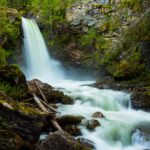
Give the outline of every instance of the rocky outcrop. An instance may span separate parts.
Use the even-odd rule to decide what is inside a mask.
[[[26,79],[25,76],[19,68],[19,66],[15,65],[7,65],[3,67],[1,65],[0,68],[0,81],[2,82],[6,81],[5,82],[9,83],[13,86],[16,86],[20,88],[27,89]]]
[[[82,144],[75,139],[75,138],[71,136],[67,133],[63,131],[56,131],[58,132],[50,133],[49,134],[46,139],[46,140],[43,141],[36,150],[91,150],[93,149],[87,146],[85,145],[87,144]]]
[[[74,136],[78,136],[81,135],[81,132],[79,128],[78,129],[78,125],[81,123],[82,119],[85,119],[83,117],[79,116],[65,115],[66,116],[57,117],[56,119],[58,123],[62,126],[63,130]]]
[[[91,141],[85,138],[78,138],[77,141],[82,144],[88,147],[88,148],[95,149],[94,143]]]
[[[20,136],[15,133],[8,130],[0,130],[0,149],[3,150],[31,150],[32,148],[29,143],[26,142],[20,138]]]
[[[150,111],[150,86],[146,86],[146,87],[136,89],[131,96],[131,104],[134,109],[142,109],[148,111]]]
[[[41,95],[36,85],[36,82],[44,94],[48,102],[54,104],[58,103],[67,104],[72,104],[73,102],[73,101],[69,96],[65,95],[64,94],[64,93],[58,90],[55,90],[53,87],[46,83],[44,83],[36,79],[35,79],[31,81],[28,81],[29,94],[30,92],[31,96],[34,92],[35,93],[39,96]]]
[[[8,130],[14,132],[19,135],[22,139],[29,142],[33,144],[37,142],[44,126],[47,124],[47,120],[45,116],[41,116],[43,115],[38,111],[30,106],[27,107],[26,105],[22,103],[18,103],[11,98],[7,96],[4,92],[0,92],[0,128],[6,130]]]

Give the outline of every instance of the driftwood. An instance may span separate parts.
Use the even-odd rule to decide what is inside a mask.
[[[38,89],[44,100],[45,101],[41,101],[42,103],[52,111],[56,113],[61,113],[59,112],[54,108],[48,104],[47,105],[48,102],[44,94],[40,88],[37,82],[35,80],[35,83]]]
[[[61,113],[55,109],[51,106],[45,102],[41,100],[42,103],[46,106],[52,111],[56,113]]]
[[[42,103],[41,103],[39,99],[35,94],[34,92],[33,95],[33,96],[36,103],[39,107],[44,113],[49,113]],[[50,121],[53,126],[56,130],[62,130],[62,129],[59,124],[58,124],[56,120],[52,119],[50,119]]]
[[[33,100],[33,98],[29,98],[27,99],[21,101],[23,102],[28,102]]]
[[[8,108],[9,109],[13,109],[13,107],[7,103],[3,103],[3,106]]]
[[[39,107],[44,113],[48,113],[47,109],[46,109],[42,103],[41,103],[39,99],[35,94],[34,92],[33,94],[34,100]]]
[[[37,87],[43,98],[45,102],[49,102],[46,100],[46,98],[44,94],[38,85],[38,84],[35,80],[35,83]]]

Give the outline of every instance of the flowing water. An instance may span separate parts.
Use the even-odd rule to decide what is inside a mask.
[[[34,21],[27,19],[23,18],[22,21],[23,25],[24,39],[24,54],[26,63],[26,67],[23,68],[23,70],[26,75],[27,79],[37,78],[43,81],[51,84],[58,89],[62,90],[66,94],[74,99],[74,105],[66,105],[58,104],[61,115],[68,114],[84,116],[85,118],[80,126],[82,133],[82,137],[86,138],[94,142],[96,150],[142,150],[150,148],[150,136],[145,133],[140,131],[140,127],[149,130],[150,120],[150,113],[142,111],[137,111],[132,109],[129,104],[130,102],[130,94],[123,92],[111,90],[102,90],[86,85],[95,82],[93,81],[84,81],[66,80],[64,70],[60,63],[50,57],[48,51],[41,33],[38,27]],[[92,119],[92,114],[96,112],[102,112],[106,118],[102,119],[97,119],[102,126],[98,127],[93,131],[89,131],[86,127],[86,120]]]

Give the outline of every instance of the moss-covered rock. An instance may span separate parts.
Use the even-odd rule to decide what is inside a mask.
[[[46,140],[43,141],[36,150],[92,150],[92,148],[90,148],[87,146],[78,142],[76,139],[67,133],[63,131],[56,131],[58,132],[50,133],[49,134],[46,139]]]
[[[15,133],[8,130],[0,130],[0,149],[5,150],[20,150],[24,149],[28,150],[31,149],[30,145],[28,143],[21,139],[21,137]]]
[[[94,118],[104,118],[104,115],[100,112],[96,112],[91,116]]]
[[[36,79],[35,79],[31,81],[28,81],[28,85],[29,91],[31,95],[34,93],[35,93],[39,96],[41,96],[41,94],[38,89],[36,85],[37,83],[38,85],[44,94],[48,102],[53,104],[57,103],[68,104],[72,104],[73,102],[73,98],[72,100],[69,96],[65,95],[64,94],[64,93],[58,90],[54,90],[54,88],[50,85],[46,83],[44,83]]]
[[[146,87],[136,89],[131,96],[131,104],[133,108],[137,109],[141,109],[145,110],[150,111],[150,86],[146,86]]]
[[[85,119],[81,116],[76,116],[70,115],[66,115],[64,116],[58,117],[56,118],[59,124],[63,125],[68,124],[77,124],[81,123],[82,119]]]
[[[101,125],[100,124],[97,120],[93,119],[92,120],[88,120],[87,123],[87,127],[89,130],[93,130],[97,127]]]
[[[3,129],[12,131],[18,134],[24,140],[34,144],[35,143],[37,142],[44,126],[47,125],[47,121],[46,116],[44,116],[37,110],[32,107],[32,104],[30,107],[25,105],[26,104],[16,102],[11,98],[7,96],[4,92],[0,92],[0,129]]]
[[[8,65],[6,66],[0,66],[0,91],[4,91],[10,96],[17,100],[19,100],[26,95],[27,91],[27,87],[26,80],[25,76],[19,68],[19,66],[15,65]]]
[[[66,125],[62,127],[65,132],[69,133],[69,134],[74,136],[78,136],[82,135],[81,131],[79,130],[81,129],[79,129],[77,124],[73,125],[75,124],[66,124]]]

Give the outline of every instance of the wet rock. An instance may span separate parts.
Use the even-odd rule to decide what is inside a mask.
[[[87,127],[89,130],[93,130],[97,127],[101,125],[100,124],[97,120],[91,119],[93,120],[88,120],[87,123]]]
[[[92,149],[80,143],[73,137],[67,133],[63,131],[56,131],[58,132],[50,133],[49,134],[46,139],[47,140],[45,140],[40,144],[36,150],[92,150]]]
[[[55,103],[53,104],[57,103],[68,104],[73,104],[73,100],[69,97],[70,96],[64,95],[64,93],[58,90],[54,90],[52,86],[46,83],[44,83],[36,79],[29,81],[28,82],[28,86],[30,94],[36,93],[38,97],[39,96],[40,97],[41,95],[35,83],[36,82],[44,94],[46,98],[49,103]]]
[[[8,130],[0,130],[0,149],[5,150],[23,150],[23,149],[27,150],[31,149],[31,145],[20,138],[20,136],[15,133]]]
[[[136,92],[135,90],[131,96],[131,106],[135,109],[142,109],[148,111],[150,111],[150,88],[149,86],[147,87],[142,88],[140,89],[136,89]]]
[[[144,146],[146,148],[143,150],[149,150],[150,148],[150,144],[149,146],[150,140],[150,125],[149,127],[150,124],[146,124],[144,123],[140,125],[136,127],[137,128],[133,131],[132,138],[132,144],[139,144]]]
[[[92,149],[95,149],[94,143],[91,141],[85,138],[78,138],[77,141],[82,144]]]
[[[77,124],[81,123],[81,122],[83,118],[82,116],[76,116],[70,115],[66,115],[64,116],[63,116],[56,118],[58,123],[61,125],[70,124]]]
[[[27,81],[28,87],[30,94],[37,93],[35,94],[40,95],[40,93],[36,85],[36,82],[38,84],[41,89],[44,93],[45,95],[50,92],[53,88],[52,86],[46,83],[44,83],[37,79],[34,79],[30,81]]]
[[[92,117],[97,118],[104,118],[104,115],[100,112],[95,112],[92,116]]]
[[[15,101],[11,98],[7,96],[4,92],[0,92],[0,128],[6,130],[6,129],[16,133],[17,134],[24,140],[34,144],[35,143],[37,142],[44,126],[47,124],[47,120],[45,116],[43,116],[37,111],[33,108],[26,107],[26,106]]]
[[[71,135],[76,136],[82,135],[81,131],[80,130],[77,125],[67,124],[66,125],[62,127],[64,131],[65,131]]]

